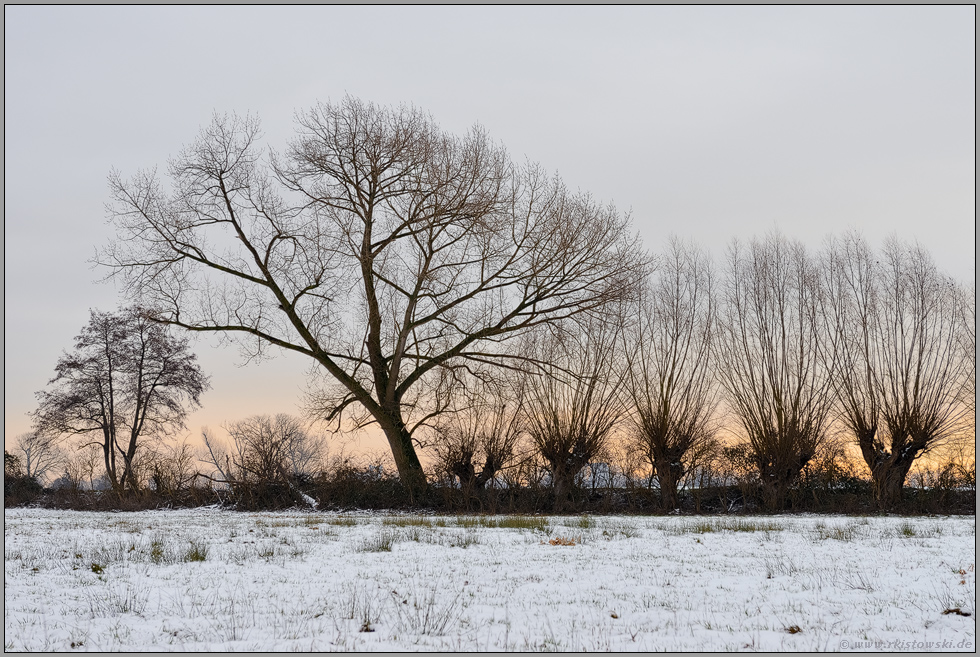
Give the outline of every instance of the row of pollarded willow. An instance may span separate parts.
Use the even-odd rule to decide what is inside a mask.
[[[664,508],[676,508],[678,482],[716,441],[719,401],[725,402],[759,477],[766,504],[777,509],[835,427],[843,425],[861,451],[871,473],[875,498],[885,507],[898,501],[911,466],[921,455],[941,447],[974,417],[973,305],[967,292],[940,272],[924,250],[889,239],[876,255],[853,233],[815,253],[779,235],[731,246],[723,275],[718,278],[706,253],[692,245],[673,240],[636,300],[621,307],[620,322],[580,322],[544,341],[545,376],[524,378],[520,395],[505,399],[527,417],[523,429],[551,471],[559,506],[576,474],[601,453],[618,427],[624,427],[629,449],[644,457],[658,483]],[[473,449],[453,455],[456,470],[472,469]],[[484,481],[498,469],[503,460],[498,453],[481,472]],[[452,435],[443,434],[442,444],[454,444]]]
[[[532,165],[517,165],[477,127],[461,138],[443,133],[426,114],[413,108],[388,109],[348,98],[336,104],[325,103],[297,116],[298,134],[284,154],[263,159],[255,121],[218,117],[169,167],[171,187],[167,190],[153,173],[142,173],[128,181],[112,176],[113,218],[119,237],[99,258],[121,275],[127,292],[155,309],[156,320],[191,330],[238,336],[245,348],[260,352],[269,344],[314,358],[325,378],[320,403],[327,418],[340,418],[345,412],[361,423],[376,423],[386,436],[400,476],[409,492],[424,486],[425,478],[413,436],[443,409],[443,397],[429,392],[453,386],[459,368],[521,359],[497,346],[500,341],[582,313],[597,312],[633,294],[647,264],[624,216],[582,194],[570,193],[560,181]]]
[[[653,390],[660,393],[661,416],[697,428],[685,435],[699,436],[702,445],[710,433],[711,377],[716,378],[753,459],[768,505],[777,507],[824,442],[833,423],[840,422],[856,442],[871,473],[875,497],[884,507],[899,501],[911,465],[923,454],[941,447],[975,417],[974,303],[970,294],[937,267],[925,249],[890,238],[876,254],[857,233],[829,240],[821,251],[812,254],[801,244],[777,235],[730,246],[719,298],[715,303],[709,290],[698,303],[692,282],[712,279],[696,257],[688,255],[679,269],[676,245],[670,252],[657,286],[668,293],[656,304],[668,318],[660,332],[659,354],[685,355],[688,366],[662,367]],[[688,444],[668,440],[641,426],[651,448]],[[658,474],[669,464],[682,473],[683,458],[650,458]],[[647,393],[634,401],[642,419],[644,403],[657,396]],[[681,382],[689,385],[673,400],[666,395]],[[658,362],[657,356],[645,356],[641,362]],[[677,475],[665,478],[671,486]]]
[[[569,499],[578,473],[602,454],[626,412],[622,397],[626,373],[622,363],[623,314],[604,317],[582,316],[573,321],[556,322],[543,331],[528,336],[511,347],[536,368],[531,372],[520,370],[470,373],[455,396],[465,403],[451,407],[432,427],[433,450],[442,472],[457,480],[464,493],[477,492],[504,470],[527,458],[540,459],[546,464],[555,496],[556,510],[561,510]]]

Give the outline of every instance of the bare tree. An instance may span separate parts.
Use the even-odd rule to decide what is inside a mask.
[[[625,335],[624,345],[628,368],[624,388],[632,408],[630,442],[647,460],[658,482],[663,509],[675,509],[678,503],[677,490],[694,459],[712,447],[715,431],[712,420],[718,402],[710,364],[716,306],[712,266],[707,253],[691,244],[672,239],[666,252],[661,256],[638,305],[636,320]]]
[[[961,399],[964,406],[967,410],[965,421],[965,431],[973,435],[975,443],[976,395],[975,377],[976,373],[976,343],[975,339],[976,323],[976,295],[975,284],[971,283],[969,287],[962,288],[962,318],[959,342],[960,348],[959,357],[963,360],[964,370],[963,384],[961,388]]]
[[[58,446],[56,436],[47,435],[37,431],[33,431],[19,434],[15,440],[14,451],[18,453],[23,463],[25,475],[41,482],[48,474],[61,468],[64,456]]]
[[[525,433],[524,407],[525,403],[525,376],[486,371],[460,378],[455,386],[450,407],[434,421],[433,432],[435,438],[433,450],[442,470],[458,481],[461,488],[467,495],[480,491],[513,460],[518,445]]]
[[[328,419],[350,417],[360,424],[376,423],[385,433],[401,479],[410,493],[426,485],[416,449],[413,433],[438,413],[427,392],[446,367],[506,360],[508,351],[495,348],[500,341],[540,325],[601,308],[634,290],[644,258],[629,231],[629,218],[585,195],[568,192],[560,181],[532,165],[518,166],[477,127],[461,138],[443,133],[426,114],[412,107],[385,108],[348,98],[338,103],[325,103],[297,116],[298,135],[285,154],[263,165],[256,121],[219,117],[168,167],[173,188],[167,191],[154,173],[141,173],[128,182],[113,174],[111,215],[119,238],[99,259],[121,276],[131,297],[151,300],[157,320],[189,329],[240,337],[248,355],[259,355],[270,345],[310,356],[331,386],[320,404]]]
[[[287,414],[278,414],[274,416],[258,415],[228,424],[225,428],[231,439],[230,448],[223,445],[205,428],[203,437],[208,454],[208,461],[217,468],[224,481],[231,484],[268,483],[286,484],[299,477],[311,477],[317,474],[326,462],[325,446],[322,437],[307,430],[299,419]]]
[[[729,250],[723,305],[718,320],[718,375],[727,393],[728,401],[742,428],[751,455],[759,472],[766,504],[774,509],[783,503],[788,492],[825,437],[834,399],[831,374],[835,366],[833,349],[824,324],[819,267],[801,244],[772,233],[763,240],[753,240],[747,248],[734,241]]]
[[[95,436],[80,446],[98,445],[102,452],[106,475],[114,490],[137,489],[139,485],[134,467],[137,450],[143,440],[161,438],[183,427],[188,408],[199,406],[199,397],[209,385],[185,339],[173,336],[167,327],[154,322],[140,309],[132,307],[117,313],[91,312],[90,321],[75,339],[75,350],[62,356],[56,366],[56,375],[49,383],[49,388],[37,393],[39,405],[33,415],[37,431],[46,435],[66,435]]]
[[[945,444],[956,432],[970,411],[960,394],[976,364],[972,357],[964,357],[963,348],[966,295],[953,280],[940,272],[925,249],[888,239],[879,253],[874,253],[860,236],[851,234],[830,243],[828,250],[828,279],[842,363],[835,378],[841,416],[853,435],[870,470],[876,499],[885,507],[900,501],[907,474],[918,457]]]
[[[63,462],[63,474],[51,484],[53,488],[65,487],[75,490],[79,490],[85,487],[94,487],[100,469],[104,469],[104,463],[103,454],[100,446],[87,442],[83,439],[74,441],[78,443],[66,452],[66,457]]]
[[[145,455],[146,467],[155,490],[161,494],[168,495],[182,491],[193,483],[198,474],[196,466],[196,450],[188,441],[188,436],[182,439],[164,444],[148,450],[149,454]]]
[[[561,510],[573,490],[576,476],[605,449],[616,426],[624,412],[620,394],[625,370],[619,350],[620,323],[590,317],[584,321],[562,325],[562,330],[546,333],[533,348],[540,362],[546,363],[542,372],[528,381],[526,412],[528,432],[540,455],[549,465],[557,510]]]

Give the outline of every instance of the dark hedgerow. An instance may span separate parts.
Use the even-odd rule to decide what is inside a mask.
[[[376,466],[358,467],[344,465],[312,477],[297,477],[287,485],[267,484],[223,489],[201,483],[166,492],[143,490],[122,496],[110,491],[83,490],[79,488],[43,489],[35,480],[5,472],[5,506],[35,506],[84,510],[136,510],[158,508],[189,508],[214,505],[245,511],[297,508],[325,510],[365,509],[378,510],[424,510],[440,513],[537,514],[554,512],[555,494],[547,483],[533,477],[527,481],[495,481],[481,491],[465,490],[444,481],[430,483],[424,495],[409,504],[396,473],[387,473]],[[788,492],[785,504],[774,513],[835,513],[865,515],[882,513],[872,493],[870,479],[830,468],[810,472]],[[975,477],[970,470],[953,477],[949,467],[940,466],[933,471],[923,471],[905,491],[902,501],[889,510],[894,514],[976,514]],[[702,487],[680,489],[676,508],[668,513],[693,514],[755,514],[768,512],[764,492],[756,481],[704,476]],[[644,480],[626,478],[615,486],[575,485],[566,499],[565,512],[591,514],[664,514],[659,490]]]

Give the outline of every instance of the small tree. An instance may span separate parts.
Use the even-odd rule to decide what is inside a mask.
[[[193,483],[197,476],[196,467],[197,462],[196,451],[184,436],[183,439],[157,446],[146,455],[146,467],[156,492],[165,495],[171,495],[180,492]]]
[[[675,239],[661,258],[638,305],[636,320],[625,335],[624,344],[628,367],[624,387],[632,407],[630,442],[647,460],[659,484],[661,503],[664,509],[675,509],[678,503],[677,489],[695,457],[710,449],[714,439],[712,419],[717,402],[711,367],[711,353],[716,307],[711,263],[705,252]]]
[[[552,479],[556,510],[560,510],[568,500],[579,472],[603,452],[624,410],[620,397],[624,368],[619,355],[618,344],[620,327],[617,323],[593,317],[584,322],[569,323],[563,326],[564,330],[544,335],[535,347],[536,359],[542,366],[542,373],[529,380],[526,410],[528,432],[540,455],[548,464]]]
[[[48,473],[59,469],[63,461],[63,455],[58,446],[56,437],[44,434],[37,431],[32,431],[17,435],[14,448],[23,462],[26,476],[42,481]]]
[[[278,414],[274,416],[258,415],[228,424],[225,428],[231,438],[230,446],[224,445],[205,428],[203,438],[207,452],[206,461],[216,468],[223,482],[229,484],[239,497],[262,497],[277,487],[288,488],[295,494],[295,480],[315,476],[323,467],[326,456],[322,438],[309,432],[298,419],[286,414]],[[262,502],[253,498],[252,502]]]
[[[888,239],[880,253],[874,253],[859,235],[850,234],[828,246],[828,279],[832,302],[831,307],[842,365],[836,372],[835,385],[842,419],[854,437],[871,472],[875,497],[884,508],[899,502],[908,472],[919,457],[947,443],[972,415],[976,400],[964,399],[963,391],[974,385],[975,357],[966,354],[964,341],[975,342],[964,322],[971,302],[955,281],[940,272],[925,249]]]
[[[834,400],[831,375],[836,363],[823,316],[822,293],[818,266],[801,244],[772,234],[763,241],[753,240],[746,249],[736,242],[730,247],[723,308],[718,320],[718,375],[727,393],[730,406],[741,425],[747,445],[759,473],[766,504],[773,510],[783,504],[788,492],[825,437]]]
[[[38,392],[39,407],[33,414],[36,430],[43,435],[76,435],[88,437],[80,446],[96,445],[101,449],[107,479],[115,491],[134,490],[139,486],[134,466],[138,448],[146,439],[158,439],[182,428],[189,408],[199,406],[200,395],[210,384],[199,368],[186,339],[174,337],[166,326],[154,322],[138,307],[129,307],[117,313],[92,311],[89,322],[75,339],[74,351],[62,355],[56,366],[56,375],[49,383],[48,389]]]
[[[68,448],[63,463],[63,472],[52,484],[52,488],[65,488],[75,491],[94,487],[99,476],[98,472],[104,469],[104,461],[101,446],[87,441],[83,438],[72,441],[78,443]]]

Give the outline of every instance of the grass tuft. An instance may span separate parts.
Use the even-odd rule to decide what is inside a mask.
[[[355,518],[343,516],[330,518],[323,520],[324,524],[343,527],[353,527],[358,524]]]
[[[396,542],[397,536],[396,532],[384,528],[379,534],[362,542],[361,547],[361,551],[366,552],[391,552],[393,544]]]
[[[425,591],[416,591],[405,595],[399,594],[395,591],[391,592],[392,600],[399,626],[402,630],[412,634],[423,635],[442,636],[459,621],[463,611],[462,596],[461,592],[441,603],[437,599],[437,592],[442,588],[437,584]]]
[[[162,541],[158,540],[151,541],[149,556],[152,562],[156,564],[162,564],[166,559],[166,555]]]
[[[183,560],[186,562],[202,562],[207,559],[209,547],[206,544],[192,541],[190,546],[184,555]]]
[[[382,522],[383,525],[407,528],[408,527],[416,527],[433,528],[432,521],[421,516],[393,516],[391,517],[386,517]]]
[[[502,529],[515,529],[535,531],[546,532],[548,528],[548,519],[544,517],[534,516],[516,515],[518,516],[505,516],[496,520],[495,526]]]
[[[607,538],[611,539],[617,536],[621,536],[624,538],[636,538],[641,536],[642,532],[638,528],[631,524],[623,522],[609,526],[603,530],[602,535]]]
[[[829,527],[822,523],[817,523],[814,529],[817,540],[835,540],[845,542],[851,542],[857,537],[857,527],[854,525],[837,525]]]
[[[467,531],[461,534],[457,534],[452,537],[449,542],[449,547],[457,547],[466,548],[471,546],[480,544],[480,539],[478,534],[474,531]]]
[[[682,525],[674,530],[666,529],[664,530],[678,535],[688,533],[703,534],[719,532],[732,532],[745,533],[782,531],[786,528],[778,523],[770,521],[738,519],[726,519],[715,520],[700,520],[690,524]]]

